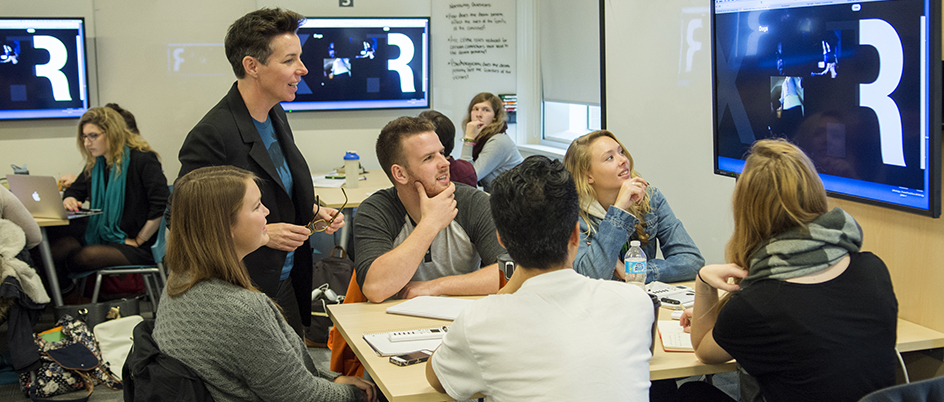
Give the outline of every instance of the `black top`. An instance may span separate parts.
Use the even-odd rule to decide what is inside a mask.
[[[119,227],[130,238],[135,238],[148,220],[161,217],[164,212],[169,193],[166,178],[163,173],[161,164],[154,152],[144,152],[132,149],[130,153],[130,159],[126,174],[124,209]],[[81,172],[72,185],[64,191],[63,198],[72,197],[81,202],[89,199],[91,190],[91,175]],[[153,236],[147,241],[138,247],[148,249],[156,240],[157,236]]]
[[[895,384],[897,319],[898,305],[886,265],[876,256],[868,252],[850,253],[851,260],[847,269],[838,277],[820,284],[798,284],[775,280],[765,280],[751,285],[734,294],[720,312],[713,333],[715,341],[735,359],[745,370],[756,378],[767,401],[856,401],[869,392]]]
[[[226,165],[232,165],[252,172],[261,179],[262,202],[269,210],[268,223],[283,222],[306,226],[312,217],[315,197],[310,170],[305,159],[295,144],[284,110],[277,104],[268,113],[293,179],[293,194],[288,194],[264,143],[240,94],[235,82],[227,95],[205,115],[186,137],[178,155],[181,165],[178,178],[200,167]],[[287,252],[263,246],[246,256],[243,261],[255,286],[272,298],[276,298],[282,269]],[[294,253],[294,267],[301,267],[306,269],[292,269],[290,276],[300,311],[303,325],[310,325],[312,255],[310,243],[307,239]]]

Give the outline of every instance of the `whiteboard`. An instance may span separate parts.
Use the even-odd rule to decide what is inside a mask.
[[[461,144],[460,138],[463,134],[461,122],[465,115],[468,104],[474,95],[481,92],[497,94],[515,93],[516,83],[516,23],[515,2],[493,0],[489,2],[446,0],[431,0],[431,67],[432,108],[448,116],[456,126],[457,144]],[[461,150],[461,146],[457,145],[452,154],[457,157]]]

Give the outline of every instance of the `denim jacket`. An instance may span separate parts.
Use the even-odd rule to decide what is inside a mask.
[[[651,211],[645,215],[645,231],[649,236],[649,242],[640,245],[647,257],[647,283],[654,281],[673,282],[693,280],[698,270],[704,265],[705,261],[692,239],[685,230],[681,221],[676,218],[665,198],[657,188],[649,186]],[[631,240],[636,240],[635,227],[638,220],[635,216],[616,207],[610,206],[603,219],[588,212],[590,223],[596,231],[590,231],[585,218],[580,219],[581,240],[574,263],[574,269],[579,273],[592,278],[607,279],[616,279],[613,273],[618,262],[622,261],[621,248]],[[655,259],[657,240],[665,259]],[[602,206],[596,203],[597,208],[602,213]]]

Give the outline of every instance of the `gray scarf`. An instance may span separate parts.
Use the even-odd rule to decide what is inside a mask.
[[[835,264],[851,252],[859,252],[862,242],[862,230],[852,216],[837,207],[815,219],[804,227],[793,229],[775,236],[767,245],[758,249],[754,254],[750,262],[750,274],[739,283],[742,287],[764,279],[789,279],[815,273]]]

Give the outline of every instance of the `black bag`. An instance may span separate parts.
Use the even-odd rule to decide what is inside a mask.
[[[311,324],[305,331],[306,342],[311,346],[326,347],[329,329],[333,325],[327,314],[327,305],[342,303],[354,271],[354,264],[346,255],[343,247],[337,246],[331,252],[329,256],[323,258],[314,264],[312,276],[312,287]],[[335,252],[339,252],[340,257],[335,257]]]
[[[112,307],[118,307],[122,316],[140,315],[139,303],[143,296],[137,296],[139,297],[78,305],[64,305],[55,307],[55,317],[58,319],[65,315],[69,315],[85,322],[89,329],[93,329],[98,324],[105,321],[107,314]]]

